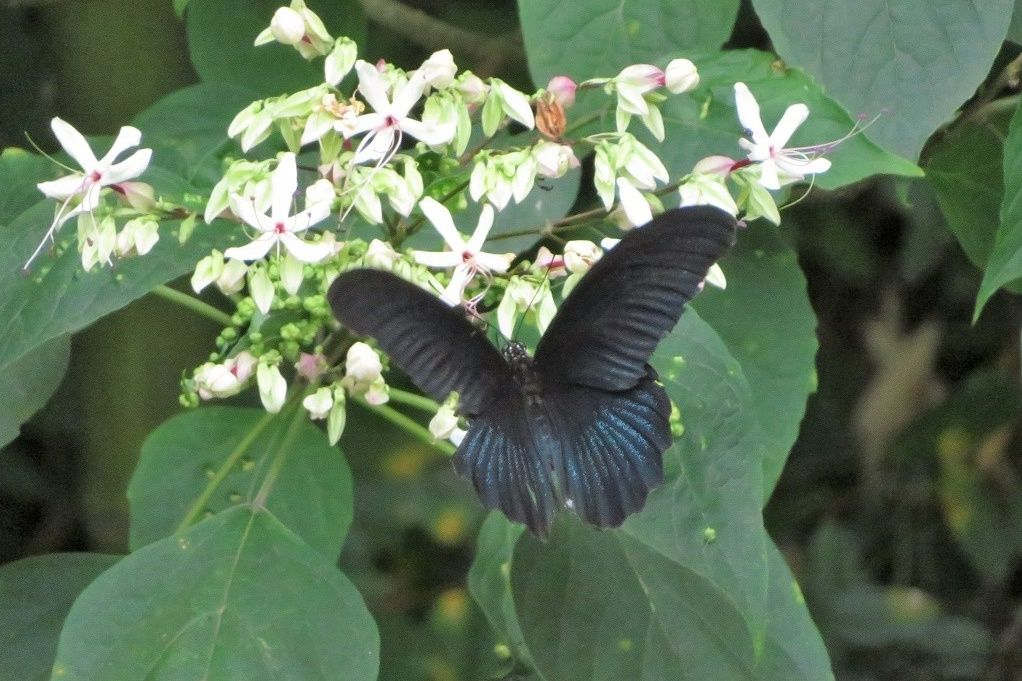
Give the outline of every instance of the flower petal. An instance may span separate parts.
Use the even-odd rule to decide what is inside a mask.
[[[284,233],[279,236],[280,241],[288,252],[296,259],[303,262],[312,264],[317,263],[328,257],[332,254],[333,250],[332,244],[325,242],[313,242],[305,241],[290,233]]]
[[[104,186],[115,184],[138,177],[148,166],[151,159],[152,149],[141,149],[133,154],[122,162],[112,165],[105,174],[101,177],[101,184]]]
[[[88,173],[94,169],[98,162],[85,138],[71,125],[56,116],[51,122],[51,127],[57,139],[66,152]]]
[[[109,167],[120,153],[132,147],[138,146],[141,141],[141,133],[138,129],[131,126],[122,126],[113,144],[103,158],[98,161],[98,165]]]
[[[456,228],[451,214],[447,208],[431,197],[425,197],[420,201],[419,205],[423,212],[443,238],[450,249],[458,253],[469,250],[464,238]]]
[[[478,265],[490,272],[503,273],[507,271],[515,257],[513,253],[499,254],[481,252],[475,254],[474,259]]]
[[[266,255],[278,240],[278,235],[271,233],[262,233],[255,240],[244,246],[228,248],[224,252],[225,258],[234,258],[245,261],[251,261],[260,259]]]
[[[466,245],[466,250],[476,254],[480,251],[488,235],[492,228],[494,220],[494,210],[491,205],[485,204],[481,210],[480,217],[475,230]]]
[[[770,138],[761,121],[759,105],[749,89],[744,83],[739,82],[734,85],[736,110],[739,120],[744,129],[748,131],[754,143],[758,145],[770,145]]]
[[[457,253],[452,251],[440,252],[413,251],[413,257],[417,263],[433,268],[444,268],[453,267],[461,264],[463,259],[461,253]]]
[[[381,114],[386,114],[390,112],[391,106],[386,94],[386,88],[381,76],[375,65],[369,63],[363,60],[359,60],[354,64],[359,80],[359,92],[374,111]]]
[[[270,178],[272,191],[271,208],[270,215],[274,222],[286,219],[290,213],[293,196],[297,189],[297,171],[294,153],[287,152],[280,157],[278,165],[272,173]]]
[[[453,139],[457,129],[455,125],[440,125],[422,122],[407,118],[399,122],[400,129],[419,140],[430,146],[436,146],[450,142]]]
[[[809,109],[805,104],[799,103],[788,107],[770,137],[770,145],[776,149],[780,149],[786,146],[791,137],[797,129],[807,118],[809,114]]]
[[[413,73],[407,82],[398,88],[394,95],[390,110],[391,115],[400,120],[404,119],[412,108],[421,98],[427,84],[424,74],[418,71]]]
[[[86,179],[81,174],[73,174],[55,180],[38,183],[36,186],[46,197],[63,200],[82,191]]]
[[[450,281],[443,293],[442,299],[452,306],[461,304],[464,297],[464,291],[471,279],[473,274],[472,270],[467,266],[463,264],[457,266],[452,274]]]
[[[644,225],[652,220],[652,215],[650,207],[644,196],[626,178],[617,178],[617,185],[620,204],[632,226]]]
[[[253,227],[262,232],[270,232],[273,228],[273,221],[269,216],[263,215],[258,212],[252,199],[240,196],[236,194],[232,194],[229,198],[229,204],[235,215],[245,223]]]
[[[318,223],[324,220],[330,213],[331,204],[328,202],[324,202],[315,203],[308,207],[304,210],[288,218],[285,222],[285,228],[288,233],[296,233],[301,232]]]

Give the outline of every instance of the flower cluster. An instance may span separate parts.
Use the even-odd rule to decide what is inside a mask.
[[[667,136],[660,104],[699,87],[699,73],[691,60],[675,59],[662,68],[651,64],[630,65],[613,77],[576,82],[562,75],[530,95],[497,78],[484,79],[458,68],[449,50],[437,51],[414,70],[360,60],[354,41],[330,35],[322,21],[299,0],[277,10],[255,44],[276,42],[293,47],[305,60],[323,59],[323,82],[306,90],[254,102],[237,114],[227,131],[247,153],[276,133],[289,150],[270,158],[231,158],[206,202],[203,217],[244,233],[247,241],[201,259],[190,281],[196,294],[213,285],[236,307],[210,359],[182,382],[184,404],[232,396],[254,384],[267,411],[280,411],[293,396],[314,420],[324,419],[332,443],[343,431],[347,400],[356,399],[381,408],[394,393],[385,381],[386,362],[372,346],[354,339],[334,323],[324,296],[334,276],[350,267],[366,266],[390,270],[476,315],[491,314],[500,332],[510,338],[523,320],[545,330],[564,296],[615,241],[568,240],[558,254],[542,247],[530,263],[501,247],[494,226],[505,208],[535,199],[535,191],[577,169],[582,158],[592,155],[594,189],[606,216],[625,229],[640,228],[667,205],[711,204],[748,220],[760,216],[780,221],[772,191],[828,169],[823,147],[785,147],[809,112],[804,104],[792,104],[768,135],[751,90],[740,82],[734,88],[737,118],[744,135],[735,141],[746,157],[708,156],[683,176],[671,171],[632,123],[635,118],[658,143]],[[153,199],[152,188],[128,181],[145,171],[152,152],[143,148],[120,162],[115,159],[142,141],[138,129],[124,127],[105,157],[97,160],[83,137],[68,124],[54,118],[53,133],[82,170],[38,187],[60,204],[46,237],[77,216],[79,250],[86,270],[120,256],[145,254],[156,242],[160,219],[195,215],[187,207]],[[611,130],[573,136],[571,109],[579,92],[587,90],[612,98],[615,114]],[[460,439],[456,399],[440,406],[429,428],[436,438]],[[110,194],[129,204],[135,212],[118,228],[117,214],[103,203]],[[578,219],[567,218],[558,223],[534,226],[536,238],[576,226]],[[717,267],[706,280],[723,287],[724,275]],[[417,248],[401,248],[413,236]]]

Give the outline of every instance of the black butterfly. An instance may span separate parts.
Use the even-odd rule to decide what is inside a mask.
[[[329,300],[338,319],[354,332],[372,337],[425,393],[442,402],[453,391],[460,393],[459,409],[471,425],[454,457],[455,470],[472,481],[485,507],[496,508],[545,537],[558,507],[568,507],[594,526],[615,527],[644,506],[649,490],[662,482],[662,454],[672,443],[669,399],[648,360],[659,342],[677,323],[685,303],[696,294],[709,269],[735,242],[736,220],[717,208],[701,206],[670,210],[629,233],[586,274],[562,304],[531,358],[521,343],[512,342],[500,353],[487,339],[484,331],[473,326],[460,308],[449,307],[429,292],[386,272],[360,269],[340,274],[329,290]]]

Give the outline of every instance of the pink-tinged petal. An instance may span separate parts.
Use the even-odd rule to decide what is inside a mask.
[[[485,204],[482,209],[478,223],[476,228],[466,245],[466,250],[472,253],[476,253],[480,252],[487,237],[492,228],[494,220],[494,210],[491,205]]]
[[[51,122],[51,127],[57,139],[66,152],[87,172],[92,172],[98,162],[85,138],[71,125],[56,116]]]
[[[416,262],[430,268],[443,268],[454,267],[461,264],[463,260],[462,254],[459,252],[447,251],[449,252],[437,252],[413,251],[413,256]]]
[[[390,110],[390,114],[399,120],[405,118],[409,112],[421,98],[427,84],[425,77],[421,72],[415,72],[405,84],[396,90]]]
[[[498,254],[479,252],[474,257],[475,262],[484,269],[491,272],[502,273],[506,272],[515,258],[513,253]]]
[[[278,241],[278,235],[271,233],[264,233],[245,246],[228,248],[224,252],[225,258],[234,258],[245,261],[253,261],[264,257]]]
[[[293,197],[297,189],[297,171],[294,153],[289,152],[282,155],[277,166],[272,173],[270,178],[272,194],[270,215],[274,221],[285,220],[290,213]]]
[[[333,245],[327,242],[311,242],[305,241],[290,233],[285,233],[280,235],[280,241],[288,252],[297,260],[310,264],[317,263],[333,254]]]
[[[37,187],[46,197],[62,200],[79,193],[84,188],[85,178],[81,175],[76,174],[63,177],[56,180],[38,183]]]
[[[359,78],[359,92],[374,111],[381,114],[386,114],[390,112],[391,106],[387,97],[385,85],[380,74],[375,66],[359,59],[354,66]]]
[[[141,132],[136,128],[129,126],[121,127],[113,144],[103,158],[98,161],[98,165],[107,167],[111,166],[118,155],[128,149],[139,145],[141,141]]]
[[[148,166],[151,159],[152,149],[143,149],[136,152],[122,162],[112,165],[102,176],[100,181],[103,186],[115,184],[138,177]]]
[[[325,202],[315,203],[308,207],[304,210],[288,218],[285,222],[285,228],[288,233],[297,233],[303,231],[316,224],[324,220],[330,213],[331,203]]]
[[[744,129],[749,132],[753,142],[758,145],[770,145],[770,138],[765,129],[761,120],[759,105],[749,89],[744,83],[739,82],[734,85],[736,107],[739,120]]]
[[[425,197],[419,203],[420,207],[425,215],[439,232],[450,249],[458,253],[469,250],[463,236],[459,233],[454,224],[453,219],[448,209],[431,197]]]
[[[784,147],[797,129],[807,118],[809,114],[809,108],[804,104],[800,103],[789,106],[778,123],[770,137],[770,145],[776,149],[780,149]]]
[[[400,129],[412,136],[430,146],[436,146],[450,142],[454,138],[456,131],[456,125],[439,125],[422,122],[406,118],[399,122]]]
[[[268,216],[260,214],[255,207],[254,200],[243,197],[233,193],[229,198],[229,203],[231,208],[235,215],[245,223],[253,227],[262,232],[273,232],[273,220]]]
[[[778,175],[776,163],[770,159],[759,164],[760,171],[760,177],[759,181],[760,185],[767,189],[774,190],[780,189],[780,183]]]
[[[443,293],[442,299],[452,306],[461,304],[464,297],[464,292],[473,275],[472,270],[466,265],[459,265],[455,269],[448,284]]]

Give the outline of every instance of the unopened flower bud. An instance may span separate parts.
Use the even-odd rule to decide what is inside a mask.
[[[695,66],[689,59],[674,59],[667,66],[664,72],[665,76],[665,84],[668,90],[674,94],[679,94],[690,90],[696,87],[699,82],[699,76]]]
[[[328,387],[321,387],[314,393],[305,397],[302,402],[303,406],[309,413],[312,420],[320,420],[326,418],[333,406],[333,401],[332,390]]]
[[[280,7],[275,12],[270,25],[270,30],[275,40],[286,45],[294,45],[300,42],[305,36],[305,23],[300,13],[288,7]]]
[[[425,82],[435,88],[445,88],[450,86],[454,81],[457,69],[450,50],[445,49],[433,53],[421,66],[417,72],[424,78]]]
[[[287,390],[287,384],[277,367],[265,364],[259,364],[256,373],[257,384],[261,401],[267,412],[272,413],[279,412],[285,401]]]
[[[571,78],[562,75],[552,77],[546,88],[548,92],[552,93],[558,103],[565,108],[569,108],[574,104],[576,95],[577,85]]]

